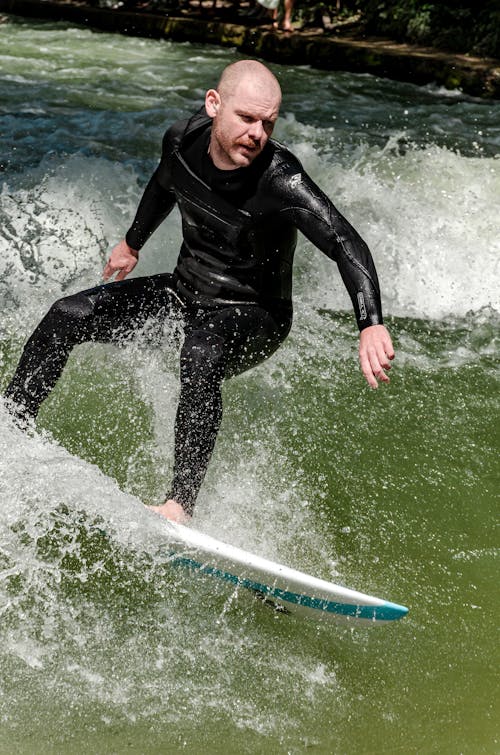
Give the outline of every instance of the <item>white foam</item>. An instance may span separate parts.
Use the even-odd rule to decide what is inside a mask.
[[[494,158],[466,157],[445,148],[433,146],[400,154],[401,135],[394,135],[383,149],[360,144],[345,165],[339,161],[335,149],[335,131],[299,125],[303,140],[291,144],[312,176],[368,242],[375,259],[381,283],[385,314],[440,319],[464,316],[488,307],[499,313],[500,301],[496,281],[500,251],[500,236],[497,217],[500,192],[500,161]],[[3,307],[19,309],[32,324],[58,295],[98,283],[107,253],[130,225],[141,192],[137,176],[128,166],[78,155],[51,163],[47,160],[18,183],[6,184],[0,197],[0,211],[3,229],[0,239],[0,279],[2,283]],[[296,257],[296,293],[318,306],[348,310],[352,307],[334,264],[301,238]],[[136,275],[173,269],[180,244],[179,222],[175,212],[144,248]],[[295,121],[291,135],[296,139],[298,126]]]
[[[77,155],[51,163],[48,158],[17,185],[13,182],[5,184],[0,195],[0,217],[3,223],[0,238],[0,289],[2,293],[0,308],[6,315],[15,313],[14,327],[18,330],[24,321],[27,331],[33,326],[56,298],[101,283],[105,261],[113,245],[121,239],[133,218],[140,193],[137,177],[128,167],[97,159]],[[168,223],[149,247],[139,268],[139,273],[146,274],[150,272],[167,269],[173,263],[166,261],[163,240],[169,229]],[[177,242],[178,234],[174,229],[171,235]]]
[[[359,148],[357,158],[348,168],[339,164],[334,156],[327,160],[311,153],[311,146],[299,144],[297,151],[306,155],[304,161],[312,176],[328,193],[336,205],[367,241],[375,259],[383,293],[384,310],[387,314],[434,319],[461,317],[488,307],[500,313],[500,299],[497,283],[500,254],[500,230],[498,220],[498,198],[500,194],[500,159],[466,157],[444,148],[434,146],[399,154],[398,139],[395,135],[382,150],[367,146]],[[317,287],[314,296],[318,304],[334,309],[350,309],[350,304],[338,275],[333,272],[329,261],[309,252],[312,267],[319,267],[320,273],[312,272]],[[300,289],[309,285],[309,270],[307,266],[299,281]]]

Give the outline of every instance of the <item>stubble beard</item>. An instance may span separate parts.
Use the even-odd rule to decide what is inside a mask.
[[[248,144],[243,141],[233,141],[225,135],[223,131],[216,127],[215,122],[212,127],[212,133],[211,146],[209,150],[213,158],[214,150],[219,156],[223,156],[225,162],[231,164],[232,169],[236,169],[249,166],[261,151],[258,145],[254,143]],[[247,148],[243,153],[241,147]],[[250,151],[246,150],[250,147]]]

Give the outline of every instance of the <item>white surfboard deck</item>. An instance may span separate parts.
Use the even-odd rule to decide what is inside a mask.
[[[407,613],[409,608],[323,580],[228,544],[186,526],[166,520],[169,538],[165,547],[172,559],[172,564],[184,567],[221,580],[236,587],[242,587],[257,593],[261,599],[283,613],[304,614],[320,619],[346,620],[359,624],[384,624],[403,618]]]

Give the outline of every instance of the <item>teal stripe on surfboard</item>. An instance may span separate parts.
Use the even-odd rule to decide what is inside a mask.
[[[276,587],[229,572],[224,569],[180,554],[169,549],[168,557],[172,565],[184,567],[219,579],[227,583],[247,589],[259,594],[261,598],[284,602],[291,608],[296,605],[299,610],[302,608],[319,617],[335,617],[358,620],[362,623],[385,623],[401,619],[410,611],[407,607],[337,586],[327,584],[332,588],[336,587],[341,591],[351,593],[352,602],[313,597],[309,595],[280,587]],[[192,537],[195,533],[199,542],[184,542],[187,548],[207,546],[207,541],[220,547],[248,558],[252,555],[191,530],[181,525],[168,522],[170,527],[181,533],[185,533],[184,537]],[[101,528],[92,527],[104,536],[108,537],[107,532]],[[266,566],[279,566],[264,560]],[[269,579],[273,580],[277,575],[270,572]],[[306,575],[296,572],[298,577],[308,577]],[[220,559],[222,551],[220,549],[217,555]],[[363,597],[369,602],[363,603]],[[245,568],[242,563],[239,568]],[[282,567],[288,571],[287,567]]]
[[[401,619],[408,613],[408,607],[385,601],[381,601],[380,605],[366,605],[343,603],[320,598],[316,598],[306,595],[278,588],[274,588],[259,582],[238,576],[219,568],[210,566],[189,558],[172,553],[172,563],[189,568],[220,579],[229,583],[259,592],[267,598],[274,598],[292,604],[321,612],[359,619],[378,621],[391,621]]]

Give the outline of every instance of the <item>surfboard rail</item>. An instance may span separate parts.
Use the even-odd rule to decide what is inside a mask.
[[[166,522],[172,539],[168,543],[169,555],[173,564],[216,578],[232,585],[253,591],[266,601],[273,601],[278,609],[282,608],[291,613],[299,613],[326,619],[346,620],[364,624],[384,624],[403,618],[408,612],[408,608],[313,576],[229,544],[181,524]]]

